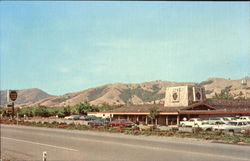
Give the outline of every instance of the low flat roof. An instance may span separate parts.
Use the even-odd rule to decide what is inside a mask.
[[[223,114],[227,113],[231,114],[234,113],[236,114],[241,113],[250,114],[250,101],[241,101],[235,100],[237,101],[231,100],[211,100],[213,101],[200,102],[184,107],[166,107],[162,104],[155,104],[135,105],[126,105],[119,108],[104,112],[99,112],[101,113],[116,114],[126,115],[124,114],[131,115],[146,115],[150,113],[150,109],[153,107],[157,108],[158,113],[161,115],[166,114],[170,115],[173,114],[173,115],[178,114]]]

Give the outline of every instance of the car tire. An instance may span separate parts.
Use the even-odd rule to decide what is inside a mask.
[[[212,129],[210,128],[208,128],[204,131],[209,132],[207,131],[212,131]]]
[[[229,130],[229,134],[232,135],[234,135],[234,130]]]

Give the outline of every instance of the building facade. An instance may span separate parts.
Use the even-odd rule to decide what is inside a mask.
[[[134,122],[138,122],[147,124],[151,123],[149,116],[151,108],[157,108],[157,115],[155,123],[159,125],[179,125],[179,123],[184,117],[188,119],[197,117],[205,119],[211,117],[229,116],[244,115],[250,115],[250,100],[233,100],[211,99],[206,99],[204,87],[192,86],[180,86],[178,87],[170,87],[166,89],[165,100],[165,104],[155,104],[137,105],[123,106],[119,108],[106,112],[90,113],[91,115],[108,116],[113,119],[126,119],[130,120]]]

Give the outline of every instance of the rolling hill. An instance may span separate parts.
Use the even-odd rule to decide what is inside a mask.
[[[35,88],[33,88],[29,89],[17,90],[18,94],[17,100],[14,102],[17,104],[27,104],[34,103],[40,100],[47,98],[53,97],[54,96],[50,95],[43,91],[39,89]],[[7,90],[0,90],[1,101],[0,99],[0,105],[6,105],[7,103]]]
[[[163,99],[165,95],[165,91],[166,87],[188,85],[199,85],[204,86],[206,90],[206,94],[207,98],[211,98],[217,93],[224,89],[230,89],[230,93],[236,98],[240,97],[244,97],[246,90],[248,93],[248,97],[250,97],[250,88],[249,84],[245,89],[241,84],[241,79],[237,80],[232,80],[221,78],[210,78],[206,80],[199,83],[195,82],[179,82],[159,81],[161,80],[156,81],[141,83],[133,84],[129,84],[115,83],[87,89],[82,91],[70,93],[64,95],[58,96],[52,96],[38,89],[20,90],[19,97],[17,101],[18,104],[24,106],[72,106],[80,102],[84,102],[86,101],[94,105],[101,105],[105,103],[110,105],[133,104],[148,104],[156,102],[157,103],[163,103]],[[1,94],[1,104],[5,104],[2,101],[2,91]],[[248,83],[250,80],[250,78],[248,78]]]

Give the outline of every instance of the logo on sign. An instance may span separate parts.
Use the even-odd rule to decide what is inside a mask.
[[[10,91],[9,96],[9,98],[13,101],[15,101],[17,98],[17,91]]]

